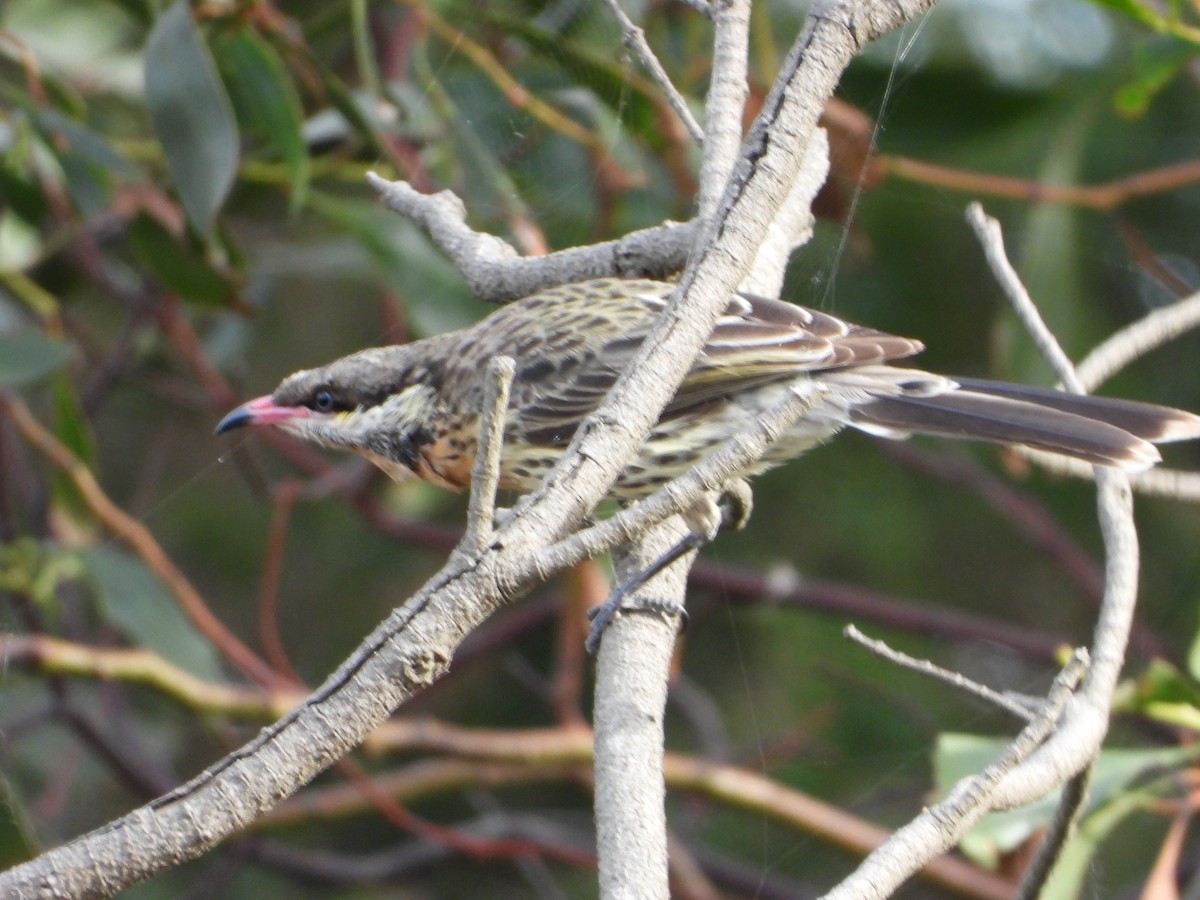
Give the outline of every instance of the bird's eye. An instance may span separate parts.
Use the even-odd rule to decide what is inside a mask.
[[[320,390],[314,396],[312,402],[312,406],[316,411],[325,412],[329,412],[333,410],[335,405],[333,394],[328,390]]]

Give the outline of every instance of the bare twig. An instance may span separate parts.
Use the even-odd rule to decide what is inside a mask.
[[[494,357],[489,363],[481,415],[480,430],[472,477],[468,520],[462,543],[463,548],[470,553],[481,553],[493,536],[496,499],[500,478],[501,455],[510,388],[515,374],[515,362],[510,356]]]
[[[555,571],[586,558],[591,558],[628,542],[647,528],[689,509],[706,493],[715,491],[762,456],[789,426],[821,399],[819,388],[806,391],[792,391],[780,404],[757,418],[754,428],[732,438],[718,450],[684,474],[670,481],[649,497],[589,528],[581,530],[546,548],[536,557],[535,565],[548,571]]]
[[[457,51],[473,62],[504,96],[513,107],[524,111],[547,127],[580,144],[595,153],[608,156],[610,148],[598,133],[583,126],[531,92],[518,82],[504,63],[494,55],[490,49],[472,38],[438,15],[434,8],[417,0],[402,0],[420,20],[443,38]]]
[[[967,217],[982,243],[993,271],[1022,322],[1064,386],[1073,393],[1084,393],[1133,359],[1196,325],[1200,320],[1200,299],[1193,297],[1151,314],[1118,333],[1095,349],[1088,357],[1088,379],[1083,379],[1045,325],[1015,271],[1005,256],[998,222],[984,214],[981,206],[975,202],[968,209]],[[1140,492],[1200,503],[1200,474],[1157,469],[1128,476],[1130,483]],[[1016,448],[1017,452],[1051,472],[1089,478],[1095,473],[1093,467],[1081,462],[1029,448]]]
[[[1119,330],[1089,352],[1076,368],[1079,380],[1089,389],[1093,389],[1136,360],[1183,334],[1200,326],[1200,292],[1153,311],[1135,322]]]
[[[844,628],[843,635],[881,658],[901,667],[909,669],[955,687],[996,706],[1026,722],[1033,718],[1034,710],[1028,705],[1016,699],[1010,694],[992,689],[961,674],[936,665],[930,661],[918,659],[896,650],[881,641],[868,637],[851,623]]]
[[[979,202],[968,205],[966,216],[983,248],[992,272],[1035,345],[1067,390],[1073,393],[1086,393],[1085,389],[1078,377],[1071,361],[1045,323],[1006,254],[999,222],[985,214]]]
[[[1090,781],[1078,774],[1093,766],[1106,732],[1113,693],[1124,659],[1136,604],[1139,561],[1137,534],[1133,521],[1130,482],[1125,473],[1097,467],[1094,475],[1097,485],[1098,514],[1106,548],[1105,596],[1093,641],[1092,673],[1082,693],[1084,702],[1066,722],[1044,755],[1053,761],[1039,773],[1037,767],[1008,779],[1013,802],[1037,788],[1041,775],[1064,770],[1075,780],[1077,790],[1065,792],[1056,815],[1057,827],[1046,838],[1038,854],[1047,870],[1056,858],[1086,797],[1079,793]],[[968,219],[984,244],[989,262],[1030,334],[1065,386],[1075,392],[1084,392],[1073,366],[1045,324],[1006,257],[998,222],[987,217],[977,203],[968,209]]]
[[[274,497],[272,516],[267,542],[263,555],[264,559],[258,599],[258,617],[259,639],[269,662],[278,672],[286,674],[298,685],[303,684],[303,680],[292,665],[279,630],[279,588],[290,519],[294,505],[300,494],[300,486],[297,481],[290,479],[281,485]]]
[[[1046,203],[1058,203],[1108,212],[1134,198],[1180,189],[1200,181],[1200,161],[1195,160],[1138,173],[1097,185],[1057,185],[991,173],[973,172],[887,154],[879,154],[875,162],[883,171],[931,185],[965,191],[977,196],[982,194]]]
[[[1064,785],[1061,799],[1055,810],[1055,815],[1043,837],[1036,853],[1024,872],[1013,900],[1035,900],[1042,896],[1043,889],[1086,807],[1086,803],[1094,770],[1090,766],[1072,778]]]
[[[885,845],[874,853],[848,878],[827,894],[825,900],[862,900],[887,896],[920,864],[952,846],[970,826],[992,808],[990,802],[992,794],[1003,778],[1010,773],[1037,748],[1056,727],[1065,708],[1087,667],[1088,653],[1078,649],[1057,677],[1037,714],[997,759],[979,774],[961,780],[943,801],[924,810],[918,817],[895,833]]]
[[[305,692],[294,687],[270,690],[207,682],[178,667],[154,652],[143,649],[98,648],[42,635],[0,635],[0,656],[6,665],[27,667],[49,674],[99,679],[146,686],[194,710],[222,714],[237,718],[266,719],[277,717],[293,707],[304,697]]]
[[[667,102],[696,144],[702,144],[704,137],[703,131],[688,107],[686,100],[678,91],[647,41],[644,30],[633,22],[619,5],[618,0],[605,0],[605,4],[621,26],[623,31],[622,44],[633,53],[658,86]]]
[[[86,465],[39,423],[25,404],[12,394],[0,390],[0,407],[13,422],[26,440],[35,447],[68,477],[96,517],[123,540],[170,591],[183,611],[202,634],[227,658],[251,678],[266,687],[277,688],[289,686],[290,680],[276,672],[230,631],[211,611],[197,590],[169,557],[146,527],[119,507],[108,497]]]
[[[1147,471],[1132,473],[1127,476],[1131,486],[1139,494],[1162,497],[1179,501],[1195,503],[1200,502],[1200,473],[1158,467]],[[1086,463],[1059,455],[1024,447],[1013,447],[1013,451],[1022,457],[1035,463],[1046,472],[1056,475],[1090,479],[1095,475],[1094,469]]]

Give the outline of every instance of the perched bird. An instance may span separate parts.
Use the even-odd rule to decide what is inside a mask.
[[[745,476],[772,467],[828,439],[846,426],[893,439],[919,433],[1023,445],[1133,472],[1146,469],[1161,459],[1153,443],[1200,437],[1200,416],[1162,406],[975,379],[954,379],[892,364],[923,349],[921,342],[850,324],[831,315],[777,300],[739,293],[732,297],[700,354],[639,452],[611,489],[615,498],[637,499],[682,473],[777,404],[788,390],[820,388],[811,407]],[[369,349],[285,378],[272,394],[237,407],[218,424],[217,434],[247,425],[274,425],[308,441],[358,452],[397,480],[414,477],[459,490],[468,484],[475,454],[488,360],[502,354],[517,362],[505,426],[501,468],[502,487],[530,491],[556,463],[580,426],[628,366],[666,305],[674,286],[649,280],[600,279],[552,288],[503,307],[470,328],[401,345]]]
[[[731,298],[701,352],[639,452],[610,490],[615,498],[638,499],[682,473],[779,404],[790,390],[809,397],[813,404],[744,475],[751,475],[792,458],[849,426],[891,439],[921,433],[1025,445],[1128,471],[1143,471],[1161,459],[1152,443],[1200,437],[1200,416],[1162,406],[975,379],[953,379],[891,364],[923,349],[918,341],[850,324],[833,316],[777,300],[738,293]],[[563,454],[578,429],[631,362],[667,304],[673,285],[653,281],[601,279],[552,288],[504,307],[472,327],[402,345],[369,349],[288,377],[270,394],[237,407],[218,424],[218,434],[245,425],[276,425],[303,439],[360,453],[397,480],[414,476],[455,490],[468,485],[477,445],[488,361],[502,354],[515,360],[501,456],[501,486],[521,491],[533,490]],[[710,536],[720,522],[712,503],[701,503],[686,516],[692,533],[594,609],[587,650],[594,653],[604,629],[622,607],[624,597],[660,569]]]

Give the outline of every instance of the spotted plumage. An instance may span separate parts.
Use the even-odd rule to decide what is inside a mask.
[[[1029,445],[1103,465],[1138,471],[1160,458],[1151,443],[1200,436],[1200,418],[1184,412],[1130,401],[1074,396],[1055,391],[979,380],[952,379],[892,364],[923,349],[920,342],[844,322],[834,316],[775,300],[740,294],[732,297],[702,351],[640,451],[613,488],[614,496],[636,499],[683,472],[779,402],[787,391],[816,391],[814,405],[746,475],[775,465],[825,440],[845,426],[892,438],[919,432]],[[248,424],[275,424],[309,441],[359,452],[395,478],[416,477],[456,490],[468,484],[475,453],[487,363],[496,355],[512,356],[517,364],[506,421],[502,463],[502,485],[519,490],[532,490],[558,460],[579,427],[630,364],[668,301],[673,286],[655,281],[599,279],[547,290],[502,308],[471,328],[401,345],[366,350],[286,378],[272,394],[244,405],[225,418],[217,431]]]

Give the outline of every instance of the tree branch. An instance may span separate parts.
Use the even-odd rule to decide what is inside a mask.
[[[451,261],[479,299],[499,303],[523,297],[552,286],[590,278],[611,276],[663,278],[678,272],[686,263],[699,231],[699,222],[677,223],[671,222],[631,233],[619,239],[582,247],[576,247],[536,257],[518,257],[512,246],[496,236],[472,230],[466,223],[466,211],[460,199],[449,190],[424,195],[404,181],[388,181],[369,171],[367,181],[379,193],[384,206],[418,224]]]
[[[509,392],[515,373],[515,362],[511,357],[501,356],[491,360],[488,365],[476,459],[473,468],[468,523],[461,543],[468,553],[477,554],[484,550],[494,531],[496,496],[500,479],[501,456]]]

